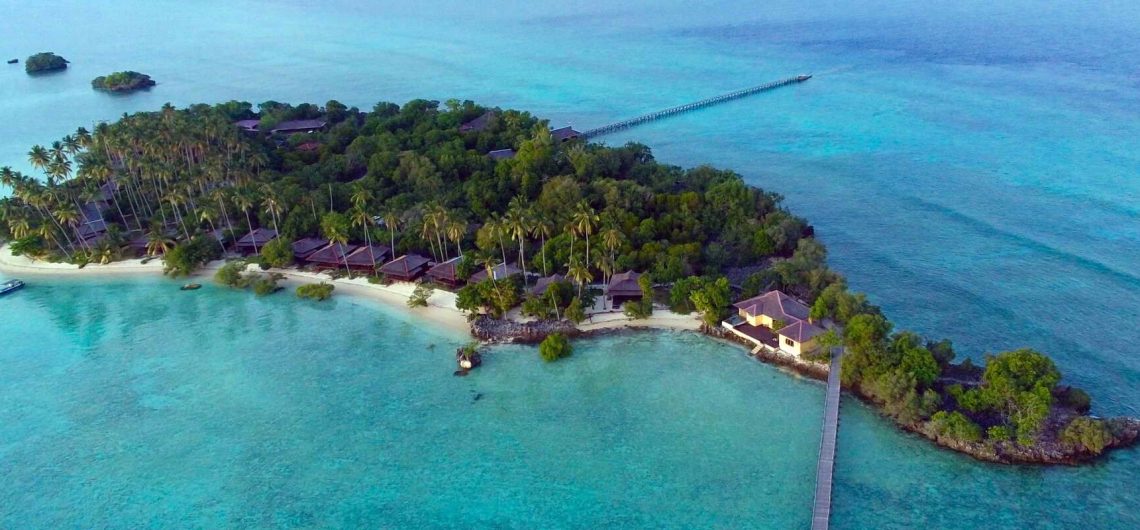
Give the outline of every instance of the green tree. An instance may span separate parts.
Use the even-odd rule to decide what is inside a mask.
[[[571,355],[572,353],[572,346],[566,336],[560,333],[553,333],[545,338],[540,344],[539,349],[540,355],[545,362],[552,362]]]
[[[261,256],[264,262],[272,267],[279,268],[284,268],[293,264],[294,257],[291,244],[288,240],[282,237],[278,237],[266,243],[261,252]]]
[[[586,319],[586,315],[583,309],[582,301],[579,297],[575,297],[567,307],[564,313],[565,317],[576,324],[580,323]]]
[[[720,322],[728,316],[731,299],[731,290],[727,278],[721,277],[714,281],[706,283],[703,287],[691,293],[691,299],[694,307],[700,314],[705,325],[711,328],[718,326]]]
[[[312,299],[318,301],[323,301],[327,299],[331,296],[335,286],[324,282],[317,284],[306,284],[297,287],[296,291],[297,297]]]
[[[1083,449],[1095,455],[1100,454],[1113,438],[1112,432],[1102,420],[1083,416],[1079,416],[1070,421],[1061,434],[1061,441],[1069,446]]]

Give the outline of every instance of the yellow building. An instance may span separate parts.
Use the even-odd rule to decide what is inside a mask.
[[[734,304],[743,322],[734,326],[736,330],[759,344],[793,355],[799,356],[813,351],[818,347],[815,339],[825,331],[809,321],[810,310],[804,303],[778,290],[773,290],[761,295]]]

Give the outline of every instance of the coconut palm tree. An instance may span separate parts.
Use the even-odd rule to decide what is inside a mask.
[[[358,206],[350,210],[350,218],[353,227],[359,227],[363,230],[366,242],[373,265],[376,263],[376,259],[370,238],[370,230],[372,222],[371,216],[362,208]]]
[[[447,226],[447,233],[448,239],[456,245],[457,253],[459,257],[463,256],[461,245],[462,238],[467,233],[467,223],[460,219],[453,219]]]
[[[51,156],[46,148],[40,145],[34,145],[28,153],[28,161],[33,167],[41,171],[45,171],[50,163],[51,161]]]
[[[547,266],[547,261],[545,255],[545,251],[546,239],[551,236],[554,227],[549,218],[540,212],[532,212],[532,233],[539,236],[541,240],[540,245],[542,256],[543,275],[548,277]]]
[[[572,260],[568,266],[568,275],[573,278],[578,284],[578,297],[582,298],[582,289],[584,284],[593,280],[593,276],[588,267],[584,265],[578,260]]]
[[[391,249],[393,256],[396,254],[395,235],[398,229],[401,218],[398,212],[394,208],[389,208],[384,211],[382,216],[384,223],[390,234],[391,242]]]
[[[275,191],[269,184],[262,187],[263,198],[262,205],[266,212],[270,214],[274,224],[274,230],[280,235],[278,219],[282,211],[282,204]]]
[[[323,217],[321,223],[321,229],[324,237],[339,246],[338,251],[341,252],[346,272],[351,276],[351,270],[348,265],[346,252],[343,251],[349,240],[349,225],[347,220],[342,214],[336,213],[331,213]]]
[[[586,242],[586,256],[585,263],[589,263],[589,236],[594,230],[599,218],[594,209],[584,200],[578,203],[575,213],[572,216],[572,222],[579,233],[584,234]]]
[[[149,256],[156,256],[159,254],[164,254],[173,247],[174,241],[165,235],[159,228],[155,227],[150,230],[147,235],[147,240],[146,251]]]
[[[506,222],[496,213],[492,213],[490,219],[485,222],[485,226],[490,236],[499,240],[502,254],[503,263],[505,264],[507,260],[505,252],[505,245],[503,241],[503,236],[506,231]]]
[[[527,283],[525,268],[525,248],[526,236],[530,233],[531,229],[530,221],[524,208],[522,208],[521,203],[516,203],[508,212],[503,221],[505,229],[512,240],[517,240],[519,244],[520,269],[523,271],[524,287]]]
[[[247,190],[242,190],[235,194],[234,200],[237,205],[245,214],[250,235],[255,249],[255,253],[259,253],[259,249],[257,248],[256,239],[252,237],[253,231],[254,230],[249,212],[255,202],[251,193]]]
[[[616,263],[615,251],[621,244],[624,238],[624,236],[621,231],[616,228],[611,226],[601,234],[603,243],[610,252],[610,258],[611,264]]]

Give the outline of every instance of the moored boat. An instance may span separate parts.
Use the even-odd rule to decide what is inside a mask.
[[[11,59],[7,61],[7,64],[16,64],[18,63],[18,59]]]
[[[180,289],[184,291],[188,290],[196,290],[202,287],[200,286],[202,285],[195,283],[191,283],[183,285]]]
[[[25,283],[23,281],[14,279],[15,280],[10,280],[0,283],[0,295],[4,295],[20,289],[24,287]]]

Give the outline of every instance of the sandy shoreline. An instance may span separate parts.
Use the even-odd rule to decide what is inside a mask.
[[[456,332],[469,335],[470,327],[465,314],[455,307],[455,293],[436,289],[432,294],[425,308],[410,308],[405,304],[415,289],[415,284],[400,282],[384,285],[369,283],[366,278],[332,280],[326,275],[292,269],[272,269],[264,272],[278,272],[286,278],[280,283],[291,290],[301,284],[326,282],[336,285],[335,293],[375,300]],[[85,277],[162,276],[163,264],[162,259],[153,259],[144,264],[141,259],[124,260],[105,265],[89,264],[82,268],[71,264],[34,261],[26,257],[12,255],[8,246],[4,245],[0,247],[0,271],[10,276]],[[619,313],[601,313],[592,315],[577,327],[583,331],[630,328],[698,331],[700,323],[693,315],[680,315],[664,310],[658,310],[648,319],[632,320]],[[214,261],[200,269],[191,277],[196,282],[212,281],[212,274],[226,262]]]

